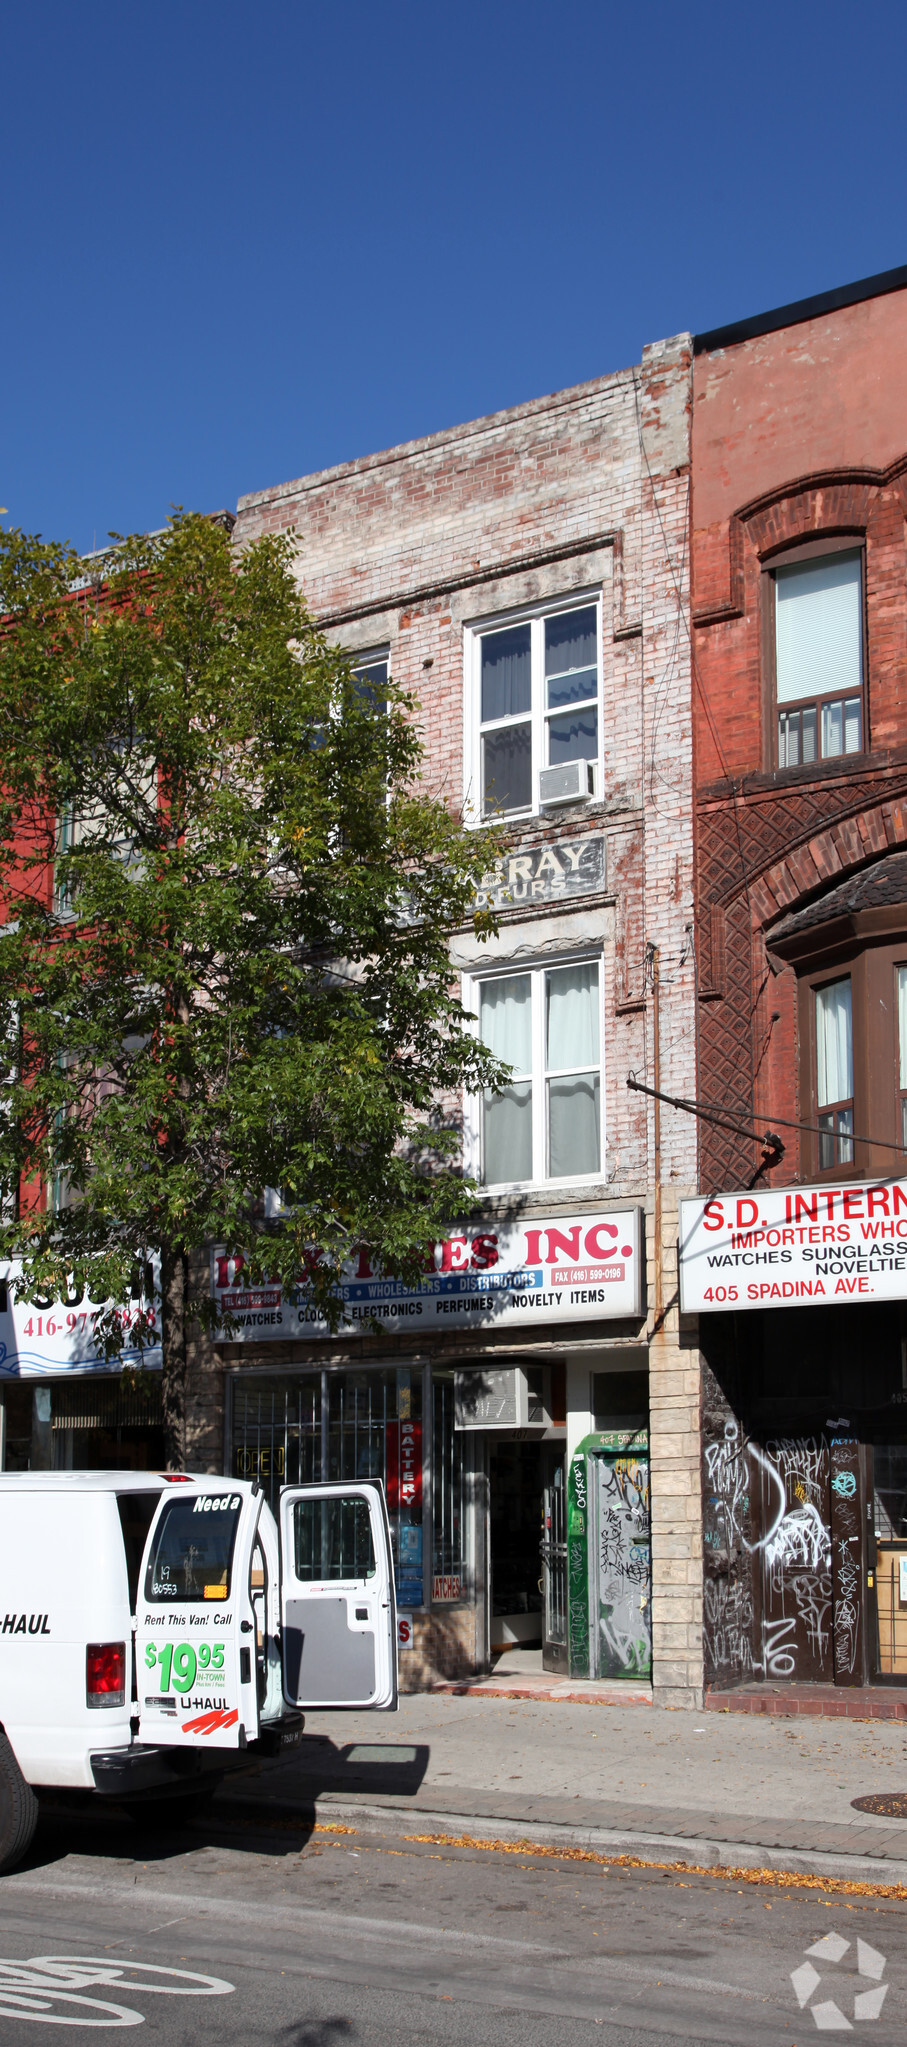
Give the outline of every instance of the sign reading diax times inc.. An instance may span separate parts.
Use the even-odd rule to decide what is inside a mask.
[[[907,1298],[907,1180],[738,1192],[681,1203],[680,1228],[681,1311],[700,1312]]]
[[[463,1328],[637,1317],[642,1313],[642,1268],[640,1210],[631,1210],[473,1223],[427,1248],[425,1279],[411,1288],[374,1270],[365,1250],[349,1267],[342,1286],[345,1325],[366,1335],[374,1323],[415,1333],[429,1328],[449,1332]],[[329,1330],[306,1299],[304,1289],[282,1290],[278,1284],[244,1284],[244,1260],[221,1247],[213,1253],[212,1292],[224,1316],[229,1315],[234,1330],[227,1340],[244,1342],[326,1336]]]

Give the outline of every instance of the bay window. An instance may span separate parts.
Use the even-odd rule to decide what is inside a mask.
[[[500,1091],[484,1093],[480,1119],[481,1177],[486,1186],[598,1176],[601,1170],[601,991],[599,962],[587,961],[496,976],[478,984],[479,1029],[483,1042],[512,1069],[509,1081]]]
[[[784,922],[770,942],[771,951],[794,967],[799,981],[800,1114],[806,1127],[800,1137],[800,1176],[888,1177],[904,1173],[907,1143],[907,903],[878,902],[891,886],[884,860],[829,895],[827,921],[818,921],[818,905],[810,905]],[[852,898],[848,911],[841,910],[845,892]]]

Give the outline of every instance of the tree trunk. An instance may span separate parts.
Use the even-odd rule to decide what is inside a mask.
[[[162,1395],[166,1469],[179,1472],[185,1468],[186,1451],[187,1339],[187,1306],[189,1286],[189,1262],[186,1250],[172,1246],[161,1246]]]

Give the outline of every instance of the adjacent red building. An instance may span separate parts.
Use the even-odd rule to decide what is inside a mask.
[[[699,1041],[700,1189],[712,1212],[690,1205],[683,1228],[684,1307],[702,1310],[705,1660],[707,1684],[906,1681],[907,1663],[907,1190],[894,1185],[907,1166],[907,794],[907,268],[695,339],[691,548]]]

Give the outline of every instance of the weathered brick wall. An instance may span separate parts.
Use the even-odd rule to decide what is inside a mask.
[[[692,1000],[691,729],[688,638],[679,613],[687,594],[689,341],[681,337],[644,351],[642,366],[334,470],[240,498],[234,540],[239,547],[263,532],[295,531],[302,587],[314,614],[350,649],[388,648],[393,677],[420,700],[428,782],[458,810],[464,799],[464,625],[472,620],[578,590],[602,587],[605,610],[605,781],[600,801],[521,824],[517,834],[532,840],[606,829],[614,943],[606,1085],[609,1141],[615,1163],[612,1193],[639,1190],[651,1144],[651,1112],[626,1090],[626,1071],[648,1072],[652,1062],[644,958],[647,940],[663,952],[662,1085],[682,1094],[691,1075]],[[688,1119],[667,1111],[662,1124],[664,1175],[669,1182],[693,1183],[696,1141]]]
[[[357,651],[388,649],[394,679],[419,699],[427,782],[459,812],[464,800],[464,634],[469,623],[576,592],[602,591],[605,758],[598,800],[518,823],[515,846],[602,833],[606,841],[606,884],[583,902],[505,916],[486,963],[591,943],[602,947],[606,997],[604,1186],[564,1190],[571,1208],[606,1201],[643,1201],[648,1212],[648,1314],[636,1340],[650,1336],[655,1682],[667,1702],[690,1703],[701,1693],[701,1583],[698,1484],[698,1353],[677,1325],[676,1198],[695,1187],[696,1135],[691,1118],[665,1106],[661,1119],[660,1176],[666,1199],[657,1218],[653,1104],[626,1088],[629,1071],[672,1094],[692,1095],[695,1075],[695,965],[693,945],[692,730],[688,620],[691,361],[689,336],[645,349],[640,366],[372,457],[240,499],[234,538],[240,548],[261,533],[295,531],[301,584],[313,614],[344,646]],[[476,1646],[438,1635],[451,1621],[435,1614],[411,1653],[410,1678],[475,1656]],[[658,950],[661,1014],[658,1048],[653,1035],[651,947]],[[475,968],[481,961],[465,932],[457,946],[460,964]],[[582,1334],[627,1341],[628,1331],[603,1323]]]

